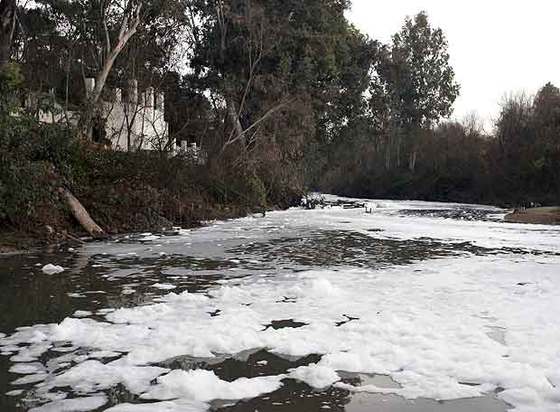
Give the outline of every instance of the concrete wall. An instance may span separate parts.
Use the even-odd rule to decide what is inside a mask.
[[[119,103],[115,102],[103,102],[103,108],[104,116],[106,119],[106,138],[111,141],[112,147],[116,150],[161,150],[165,148],[172,151],[175,151],[175,144],[169,145],[169,141],[168,125],[164,118],[164,111],[151,106],[145,106],[144,104],[123,102]]]
[[[128,86],[128,99],[123,102],[122,91],[118,88],[115,92],[114,102],[103,102],[103,112],[106,119],[106,137],[111,143],[114,150],[166,150],[175,152],[175,142],[169,142],[169,129],[164,117],[164,98],[162,93],[156,93],[152,87],[148,88],[145,92],[139,95],[136,80],[131,80]]]

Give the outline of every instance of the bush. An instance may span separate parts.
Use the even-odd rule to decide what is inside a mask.
[[[60,209],[58,202],[54,202],[57,196],[56,189],[73,175],[75,167],[74,163],[79,146],[68,130],[63,128],[51,125],[41,125],[26,117],[0,116],[0,224],[31,229],[41,220],[43,215],[55,213]]]

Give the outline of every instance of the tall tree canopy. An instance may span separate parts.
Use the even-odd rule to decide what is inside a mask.
[[[409,168],[414,171],[417,156],[416,139],[422,135],[418,130],[430,128],[440,120],[450,115],[453,104],[459,93],[459,87],[454,77],[454,71],[450,64],[448,50],[448,44],[442,29],[431,27],[427,14],[422,12],[413,18],[407,18],[401,30],[393,36],[391,45],[380,48],[371,85],[372,105],[376,111],[384,120],[381,124],[385,124],[393,135],[389,140],[385,164],[390,168],[392,156],[397,167],[401,164],[402,151],[408,152]],[[403,147],[402,137],[405,139]]]
[[[452,106],[459,93],[459,87],[454,78],[454,71],[449,62],[448,43],[442,30],[431,26],[427,15],[423,11],[413,18],[407,18],[401,31],[394,35],[388,63],[388,67],[383,67],[382,72],[383,79],[391,84],[392,97],[391,101],[395,114],[402,125],[418,127],[429,127],[441,119],[450,115]]]

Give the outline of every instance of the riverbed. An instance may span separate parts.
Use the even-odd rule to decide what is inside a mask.
[[[326,205],[312,210],[298,208],[223,222],[211,222],[199,229],[129,235],[111,241],[90,243],[79,248],[0,256],[0,411],[183,411],[401,411],[560,411],[560,227],[504,223],[505,210],[487,206],[427,202],[345,199],[325,195]],[[65,270],[52,275],[42,272],[47,263]]]

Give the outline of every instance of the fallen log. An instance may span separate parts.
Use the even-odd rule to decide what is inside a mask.
[[[87,233],[95,239],[102,239],[107,238],[107,234],[104,231],[91,217],[87,211],[75,196],[68,190],[64,188],[60,188],[59,191],[65,199],[67,204],[76,220],[77,220]]]

